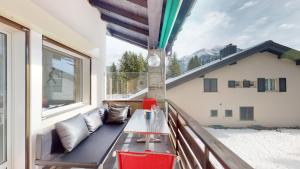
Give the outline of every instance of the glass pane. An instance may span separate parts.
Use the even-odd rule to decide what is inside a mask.
[[[106,97],[106,99],[130,99],[137,95],[148,87],[148,73],[146,72],[107,72],[106,76],[107,80]]]
[[[270,82],[271,80],[271,91],[275,91],[275,79],[271,79]]]
[[[265,87],[266,91],[270,91],[270,79],[266,79],[265,82]]]
[[[83,101],[82,100],[82,60],[78,58],[69,55],[45,46],[43,48],[43,101],[42,105],[44,110],[50,109],[79,102]]]
[[[6,162],[7,158],[7,118],[6,99],[6,59],[7,55],[6,48],[7,50],[6,39],[6,35],[1,33],[0,34],[0,136],[0,164]]]

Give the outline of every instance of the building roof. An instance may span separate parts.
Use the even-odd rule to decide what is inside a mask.
[[[262,43],[250,48],[237,53],[233,54],[221,59],[217,60],[214,61],[194,69],[183,74],[177,77],[169,79],[166,82],[166,89],[170,89],[179,85],[186,82],[196,78],[201,77],[208,73],[223,67],[227,65],[235,64],[238,61],[252,55],[256,53],[267,52],[273,53],[274,54],[278,56],[278,58],[285,58],[290,59],[296,62],[296,64],[300,64],[299,62],[300,60],[300,52],[298,51],[285,46],[274,42],[270,40]]]
[[[147,49],[163,48],[167,51],[170,51],[176,36],[180,29],[185,19],[189,14],[196,0],[89,0],[90,4],[96,7],[101,14],[101,19],[107,23],[107,33],[112,36],[125,41],[141,47]]]

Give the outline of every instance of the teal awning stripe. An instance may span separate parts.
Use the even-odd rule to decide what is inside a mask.
[[[165,10],[163,24],[162,28],[161,33],[159,44],[159,47],[162,48],[163,44],[163,40],[166,33],[167,24],[169,19],[170,13],[172,6],[173,0],[167,0],[167,2]]]
[[[160,38],[159,47],[160,48],[165,49],[166,46],[171,33],[175,22],[180,8],[182,3],[182,0],[168,0],[166,6],[164,17],[163,25]]]

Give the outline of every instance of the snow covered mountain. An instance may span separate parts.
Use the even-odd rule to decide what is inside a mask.
[[[182,73],[186,72],[189,61],[192,57],[197,56],[199,59],[199,63],[200,61],[201,65],[204,65],[211,62],[212,61],[219,59],[220,59],[220,50],[221,50],[225,47],[219,46],[217,46],[211,49],[206,49],[204,48],[197,51],[189,55],[183,57],[179,59],[179,61]],[[239,52],[243,50],[237,47],[237,52]]]
[[[180,67],[181,65],[181,69],[184,73],[187,69],[188,63],[191,58],[195,56],[198,56],[199,60],[201,64],[202,65],[203,65],[219,58],[219,54],[220,50],[224,47],[215,47],[211,49],[206,49],[204,48],[197,51],[189,55],[183,57],[179,59]]]

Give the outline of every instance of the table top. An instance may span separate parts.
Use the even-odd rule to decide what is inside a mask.
[[[148,120],[146,119],[144,114],[145,110],[143,109],[137,109],[133,114],[125,128],[124,127],[124,132],[127,133],[132,133],[147,134],[151,134],[166,135],[170,134],[170,132],[165,116],[163,111],[158,112],[156,116],[155,115],[154,113],[151,114],[151,118]]]

